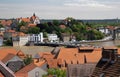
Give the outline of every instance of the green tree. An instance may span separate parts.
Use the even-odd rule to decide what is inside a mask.
[[[26,65],[30,64],[32,61],[33,63],[32,56],[28,56],[27,54],[27,57],[23,60],[25,64]]]
[[[17,30],[20,31],[21,26],[26,26],[28,24],[26,22],[22,21],[19,23],[18,24]]]
[[[43,37],[46,38],[47,38],[47,32],[43,32]]]
[[[4,42],[5,47],[6,46],[12,46],[13,45],[12,40],[12,38],[8,39]]]
[[[57,20],[53,20],[53,24],[56,26],[59,26],[60,22]]]
[[[66,77],[66,71],[65,70],[50,68],[52,69],[48,69],[48,74],[42,76],[45,77],[46,77],[50,75],[54,76],[54,75],[58,77]]]
[[[36,27],[31,27],[28,29],[28,33],[33,34],[39,34],[40,30],[40,28]]]
[[[4,25],[0,24],[0,28],[4,27],[2,26]]]

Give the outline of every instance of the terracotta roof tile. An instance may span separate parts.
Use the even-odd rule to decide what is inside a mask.
[[[31,19],[34,21],[36,18],[36,16],[31,16]]]
[[[13,37],[20,36],[26,36],[26,34],[22,32],[17,32],[12,34]]]
[[[117,47],[113,46],[105,46],[104,49],[117,49]]]
[[[12,21],[10,20],[2,20],[1,23],[3,26],[10,26],[12,23]]]
[[[22,77],[28,77],[28,72],[37,67],[34,63],[32,63],[28,65],[22,68],[22,69],[15,73],[16,76],[19,77],[19,76]]]
[[[50,52],[40,52],[37,54],[39,54],[41,58],[46,58],[44,59],[49,58],[54,58],[54,55]]]
[[[19,50],[16,55],[23,59],[27,56],[20,50]]]
[[[118,53],[120,56],[120,48],[118,48]]]
[[[45,62],[46,61],[41,61],[38,63],[34,63],[34,62],[22,68],[22,69],[15,73],[16,76],[19,77],[28,77],[28,72],[34,69],[34,68],[42,66]]]
[[[67,27],[65,25],[61,25],[59,26],[61,29],[65,29]]]
[[[1,61],[4,63],[5,63],[15,56],[15,54],[8,53]]]
[[[28,22],[29,23],[30,22],[30,18],[21,18],[21,21]]]
[[[39,67],[46,63],[45,60],[41,60],[39,62],[35,62],[33,63]]]
[[[108,29],[113,30],[116,28],[113,26],[107,26]]]
[[[11,54],[16,55],[17,51],[13,48],[3,48],[1,49],[0,50],[0,60],[4,59],[8,54]]]
[[[28,24],[28,27],[36,27],[36,24]]]
[[[7,32],[14,33],[16,31],[14,30],[7,30]]]
[[[89,62],[97,63],[101,57],[101,55],[102,51],[100,50],[94,50],[91,52],[85,52],[79,53],[81,52],[77,49],[79,48],[61,48],[59,53],[57,59],[62,59],[62,64],[64,64],[64,62],[68,63],[69,64],[73,64],[71,63],[75,64],[79,64],[77,63],[81,64],[85,63],[85,59],[84,54],[86,57],[86,61]]]
[[[4,77],[4,76],[0,71],[0,77]]]
[[[94,47],[90,46],[92,47],[86,47],[88,46],[84,47],[81,47],[78,49],[83,50],[94,50]]]
[[[56,59],[47,59],[47,62],[49,66],[49,68],[57,68],[58,64],[57,66],[58,60]]]

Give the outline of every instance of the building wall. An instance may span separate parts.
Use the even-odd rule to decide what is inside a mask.
[[[43,33],[39,33],[41,34],[33,34],[29,35],[28,39],[30,39],[28,40],[35,43],[42,42],[43,42]]]
[[[40,20],[37,16],[35,20],[34,19],[34,24],[40,24]]]
[[[37,67],[32,70],[33,71],[28,72],[28,77],[43,77],[41,76],[48,73],[42,69],[38,67]]]
[[[1,36],[0,41],[0,46],[4,45],[3,44],[3,38]]]
[[[70,37],[68,36],[64,36],[63,39],[64,42],[69,42],[70,41]]]
[[[107,29],[103,29],[105,28],[101,29],[103,28],[99,29],[100,32],[107,34],[109,33],[109,30]]]
[[[13,46],[19,46],[19,41],[13,41]]]
[[[20,36],[19,45],[19,46],[23,46],[27,44],[28,42],[28,36]]]
[[[47,71],[47,63],[42,66],[40,67],[44,70]]]
[[[55,34],[48,34],[48,40],[51,42],[57,42],[58,40],[58,36]]]

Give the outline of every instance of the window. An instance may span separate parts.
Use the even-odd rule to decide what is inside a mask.
[[[39,77],[39,71],[36,71],[35,73],[35,77]]]

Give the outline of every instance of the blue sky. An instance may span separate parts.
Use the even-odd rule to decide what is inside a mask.
[[[0,0],[0,18],[10,18],[25,17],[29,17],[34,13],[36,13],[37,16],[41,18],[39,19],[63,19],[67,17],[72,17],[76,19],[105,19],[120,18],[120,8],[119,10],[120,4],[120,0]]]

